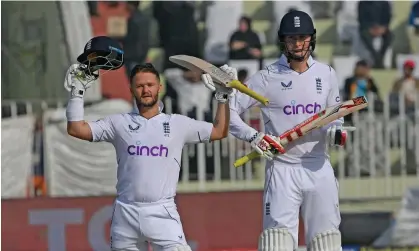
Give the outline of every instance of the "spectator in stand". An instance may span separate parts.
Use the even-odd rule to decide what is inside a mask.
[[[366,95],[370,92],[376,93],[378,96],[378,90],[373,80],[370,76],[370,66],[366,60],[361,60],[356,63],[353,76],[346,79],[344,87],[344,100],[346,100],[360,96]]]
[[[358,8],[358,17],[360,37],[363,43],[370,53],[372,58],[371,59],[374,68],[384,68],[384,57],[392,42],[392,34],[390,30],[390,24],[392,16],[390,2],[388,1],[359,1]]]
[[[239,26],[238,30],[233,33],[230,39],[230,53],[229,57],[234,60],[251,59],[262,59],[262,46],[258,34],[253,31],[251,26],[252,20],[248,17],[244,16],[239,19]]]
[[[416,97],[417,91],[419,91],[419,79],[414,77],[413,73],[415,68],[415,62],[412,60],[408,60],[404,62],[403,69],[403,75],[400,79],[396,80],[393,86],[392,92],[393,94],[397,93],[401,93],[404,95],[405,99],[406,105],[408,108],[414,106],[414,104]]]
[[[129,79],[131,71],[137,64],[141,64],[145,63],[149,48],[149,35],[150,19],[143,13],[139,9],[140,1],[127,1],[126,4],[127,11],[130,13],[127,23],[127,32],[125,37],[123,40],[124,58],[126,70],[126,73]]]
[[[417,1],[413,4],[408,23],[410,27],[408,32],[411,43],[411,49],[413,53],[418,54],[419,54],[419,1]]]
[[[370,67],[367,61],[361,60],[356,63],[354,70],[354,75],[346,79],[342,96],[343,100],[348,100],[360,96],[368,96],[369,93],[373,93],[376,94],[376,100],[374,100],[376,104],[380,102],[378,90],[373,79],[370,75]],[[348,115],[344,120],[352,121],[352,115]]]
[[[191,1],[153,1],[153,16],[157,21],[159,28],[159,32],[160,44],[163,48],[165,54],[164,69],[178,67],[173,63],[168,60],[170,56],[178,54],[184,54],[192,56],[201,57],[200,55],[198,31],[195,19],[195,3]]]
[[[165,70],[164,74],[166,78],[166,83],[172,87],[176,91],[178,112],[192,118],[199,119],[195,117],[197,112],[204,112],[204,118],[198,118],[201,120],[211,121],[212,117],[211,109],[212,93],[208,88],[206,88],[201,79],[201,74],[193,71],[188,70],[184,70],[177,68],[170,68]]]

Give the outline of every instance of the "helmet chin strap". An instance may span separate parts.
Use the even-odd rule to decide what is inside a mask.
[[[286,56],[288,60],[288,62],[292,60],[293,61],[302,62],[307,59],[310,55],[311,54],[311,50],[307,50],[305,54],[302,56],[297,56],[288,51],[286,52]]]

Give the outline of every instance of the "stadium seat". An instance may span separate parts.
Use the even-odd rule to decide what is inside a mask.
[[[385,97],[389,94],[396,79],[397,74],[397,70],[391,69],[384,69],[386,70],[378,69],[372,69],[370,74],[371,76],[374,80],[379,90],[379,93],[382,99],[387,100]]]
[[[266,58],[279,57],[279,50],[277,46],[278,45],[264,45],[262,48],[263,57]]]

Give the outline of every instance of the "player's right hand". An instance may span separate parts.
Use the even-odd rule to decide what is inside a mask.
[[[71,93],[71,97],[78,97],[83,98],[85,91],[89,88],[91,83],[84,77],[85,75],[79,68],[79,64],[72,64],[67,71],[64,82],[64,86],[67,91]]]
[[[250,143],[251,143],[251,147],[256,151],[263,157],[269,160],[272,160],[275,155],[279,153],[283,154],[285,151],[284,147],[281,144],[278,138],[271,135],[268,135],[261,132],[260,132],[256,134],[255,134]]]
[[[218,102],[225,103],[236,94],[237,90],[217,83],[213,81],[211,75],[207,74],[203,74],[201,77],[203,82],[206,87],[212,91],[215,91],[215,97]],[[234,68],[227,66],[229,65],[224,65],[220,67],[220,69],[230,75],[233,79],[237,80],[237,70]]]

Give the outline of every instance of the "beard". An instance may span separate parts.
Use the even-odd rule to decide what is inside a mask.
[[[136,98],[136,103],[142,107],[153,107],[158,101],[158,99],[156,95],[155,97],[151,96],[153,97],[141,98]],[[147,98],[147,102],[146,100]]]

